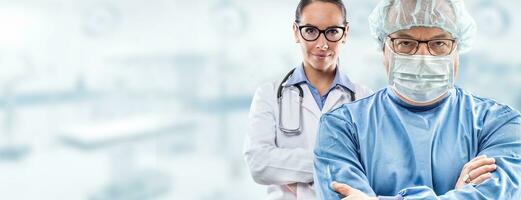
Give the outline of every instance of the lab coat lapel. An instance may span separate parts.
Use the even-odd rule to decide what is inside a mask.
[[[342,100],[347,99],[350,94],[346,94],[349,92],[343,90],[343,89],[338,87],[334,89],[328,94],[324,106],[322,110],[322,113],[324,113],[328,112],[334,108],[338,104],[343,103],[345,102],[341,102]]]
[[[304,95],[303,99],[302,108],[307,110],[311,113],[317,118],[320,118],[321,114],[321,112],[311,93],[309,88],[307,84],[300,84],[301,88],[303,89]]]

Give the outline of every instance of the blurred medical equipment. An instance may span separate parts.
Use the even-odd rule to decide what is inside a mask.
[[[137,169],[133,161],[134,157],[132,147],[150,140],[161,140],[173,136],[180,136],[175,140],[182,141],[186,144],[190,139],[186,140],[183,135],[190,131],[195,126],[190,120],[167,116],[155,116],[143,115],[143,116],[82,126],[74,126],[63,130],[59,139],[65,145],[84,151],[103,149],[108,149],[111,153],[111,180],[101,189],[88,198],[92,200],[132,200],[151,199],[169,192],[172,188],[173,184],[168,172],[164,172],[159,170],[143,169]]]
[[[3,53],[0,62],[1,67],[0,72],[0,84],[1,88],[0,93],[0,108],[3,108],[3,121],[1,122],[3,125],[3,129],[0,133],[0,160],[18,160],[24,157],[29,153],[31,149],[29,145],[23,144],[16,140],[14,133],[16,132],[14,125],[16,123],[18,98],[17,89],[20,84],[30,78],[32,68],[34,67],[32,55],[25,53],[15,53],[11,54],[7,53]]]
[[[488,0],[481,0],[473,6],[473,10],[475,10],[473,14],[475,17],[478,27],[488,27],[486,28],[479,29],[479,33],[493,38],[503,37],[506,35],[508,35],[512,28],[512,18],[511,14],[508,10],[503,4],[505,2],[500,2]]]

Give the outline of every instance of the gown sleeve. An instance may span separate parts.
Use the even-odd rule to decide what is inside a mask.
[[[321,199],[340,199],[341,197],[331,187],[332,181],[344,183],[362,191],[371,196],[375,196],[374,192],[371,188],[365,174],[365,170],[359,159],[359,150],[358,141],[353,132],[353,126],[343,118],[344,114],[341,113],[342,107],[334,112],[323,115],[320,120],[320,125],[314,152],[315,185],[317,196]]]

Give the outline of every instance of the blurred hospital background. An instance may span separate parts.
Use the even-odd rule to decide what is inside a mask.
[[[213,200],[264,199],[265,187],[254,183],[249,174],[242,155],[249,105],[256,87],[263,82],[282,79],[283,75],[301,62],[300,47],[294,43],[291,28],[297,0],[40,0],[0,0],[0,199],[33,200],[145,200],[168,199]],[[517,109],[521,109],[521,62],[519,37],[521,33],[521,0],[467,0],[466,5],[478,24],[478,33],[473,50],[461,56],[458,84],[476,94],[496,99]],[[352,79],[376,90],[386,85],[381,54],[369,36],[367,17],[378,0],[348,0],[350,28],[349,38],[341,54],[341,67]]]

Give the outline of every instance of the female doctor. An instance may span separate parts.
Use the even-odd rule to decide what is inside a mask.
[[[292,70],[282,79],[259,86],[254,96],[250,112],[250,129],[246,139],[244,153],[248,165],[253,178],[259,184],[268,185],[268,199],[315,199],[315,193],[313,187],[313,151],[319,120],[321,115],[343,104],[366,96],[372,92],[368,89],[354,83],[339,70],[338,63],[340,48],[346,41],[349,28],[346,18],[346,9],[341,0],[301,0],[296,10],[296,17],[293,27],[295,41],[300,44],[303,57],[302,65]]]

